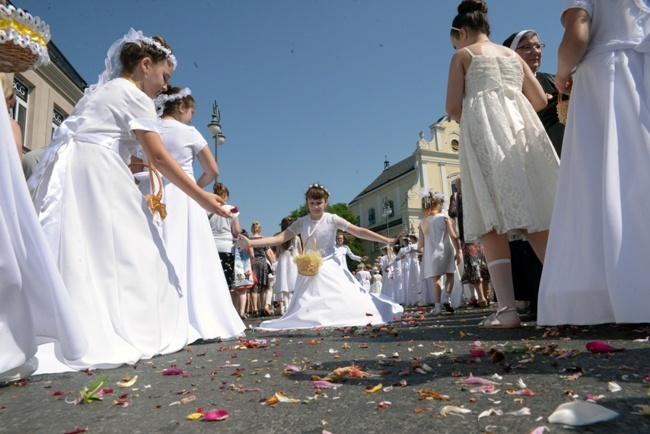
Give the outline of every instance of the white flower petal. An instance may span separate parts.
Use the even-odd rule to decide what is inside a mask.
[[[603,421],[611,420],[620,414],[616,412],[594,403],[583,401],[574,401],[562,404],[548,417],[548,422],[573,426],[580,426],[587,425]]]

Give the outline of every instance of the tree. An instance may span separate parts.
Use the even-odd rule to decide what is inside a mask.
[[[352,211],[350,211],[346,203],[335,203],[337,204],[328,205],[325,211],[330,213],[335,214],[349,222],[356,225],[357,221],[356,217]],[[358,256],[362,256],[364,255],[360,240],[349,234],[347,234],[346,240],[352,252]],[[295,220],[308,214],[308,207],[304,204],[297,209],[292,211],[289,215]],[[347,257],[346,256],[347,265],[349,270],[354,271],[359,263],[358,261],[354,261]]]

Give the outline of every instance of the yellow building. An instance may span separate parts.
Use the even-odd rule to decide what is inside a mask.
[[[88,85],[51,41],[48,45],[48,50],[51,61],[49,65],[39,67],[35,70],[31,70],[15,74],[14,81],[14,87],[17,102],[12,112],[12,117],[20,124],[23,134],[23,152],[45,147],[50,141],[53,133],[60,124],[71,112],[77,102],[83,95],[83,90]]]
[[[427,142],[422,131],[414,151],[410,156],[392,165],[386,160],[383,172],[354,198],[347,206],[357,217],[358,224],[373,231],[393,238],[400,232],[417,233],[422,215],[420,199],[418,193],[421,187],[431,188],[435,191],[442,192],[448,200],[452,193],[452,181],[460,175],[458,155],[459,135],[459,124],[445,116],[430,126],[431,140]],[[379,254],[380,244],[362,240],[362,247],[371,264]]]

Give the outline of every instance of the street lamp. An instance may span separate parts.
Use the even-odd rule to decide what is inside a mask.
[[[388,219],[389,217],[392,213],[392,209],[389,202],[388,198],[385,198],[383,203],[382,216],[386,219],[387,231],[387,235],[385,236],[389,237],[389,224]]]
[[[212,118],[210,122],[207,126],[210,133],[213,137],[215,144],[215,152],[214,156],[218,168],[218,146],[222,145],[226,141],[226,136],[221,133],[220,113],[216,99],[213,102],[213,111]],[[215,181],[216,183],[216,176]]]

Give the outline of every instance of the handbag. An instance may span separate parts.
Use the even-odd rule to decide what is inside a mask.
[[[247,290],[253,287],[255,283],[256,277],[252,270],[250,256],[247,251],[233,245],[234,264],[233,271],[233,281],[232,288],[236,290]]]
[[[152,193],[145,196],[148,206],[156,219],[156,214],[158,214],[161,221],[165,219],[167,215],[166,206],[162,201],[163,191],[163,185],[161,176],[158,170],[151,165],[141,162],[133,162],[129,164],[129,168],[135,166],[145,167],[149,169],[150,184]],[[159,188],[156,193],[155,182],[154,176],[157,180]]]

